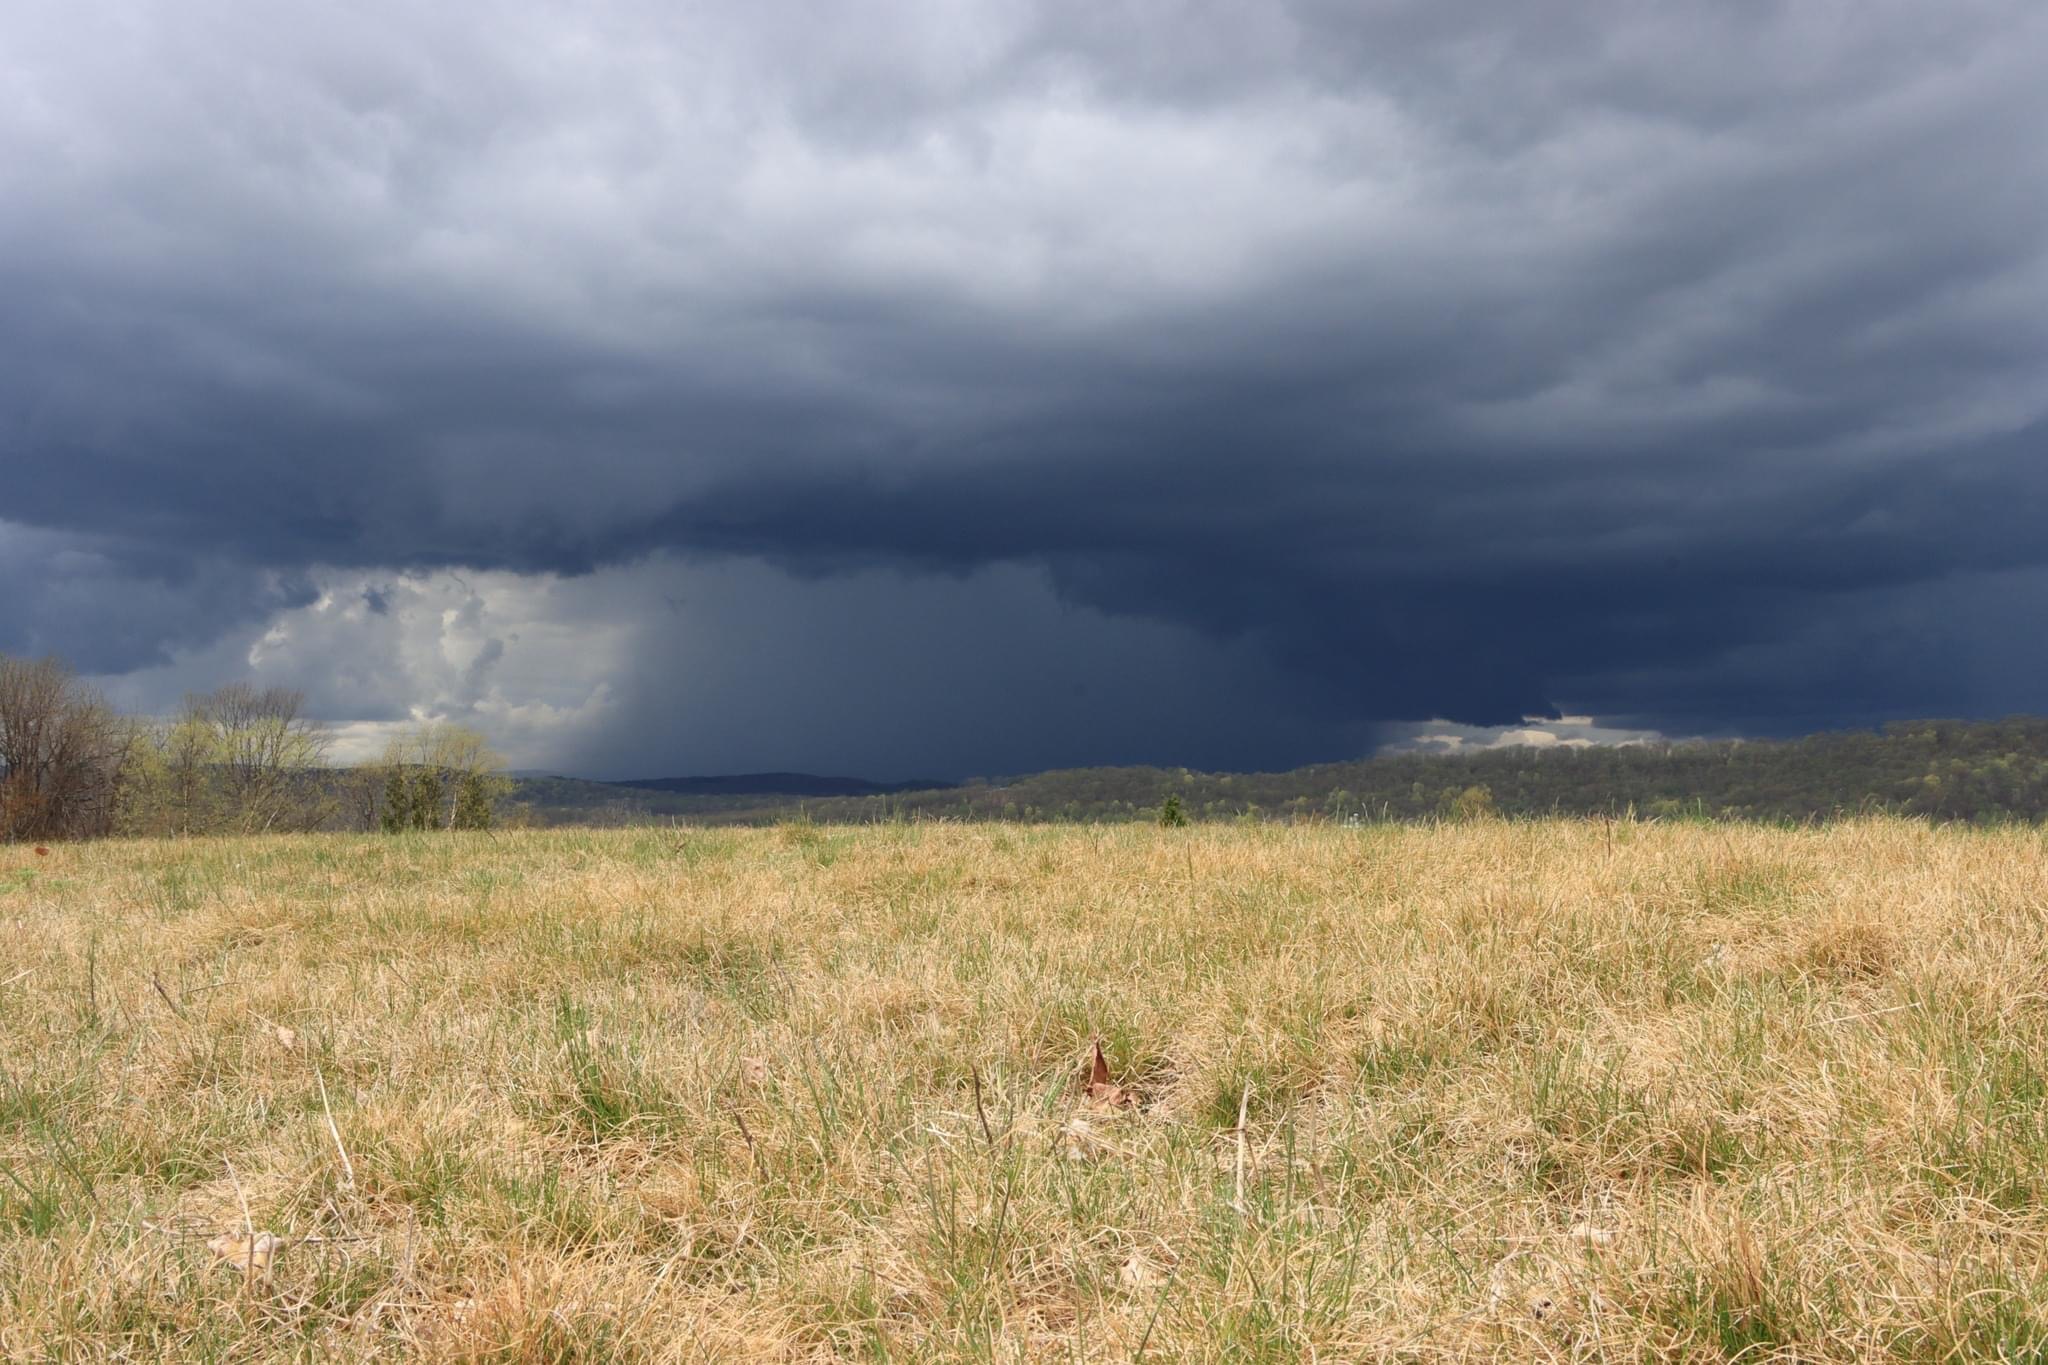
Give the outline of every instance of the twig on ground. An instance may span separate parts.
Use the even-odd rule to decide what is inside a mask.
[[[741,1112],[736,1108],[732,1111],[738,1127],[745,1141],[756,1168],[757,1174],[764,1183],[769,1179],[764,1160]]]
[[[1244,1196],[1244,1183],[1247,1149],[1247,1138],[1248,1104],[1251,1084],[1248,1079],[1242,1091],[1236,1126],[1235,1188],[1233,1207],[1242,1216],[1246,1211]]]
[[[315,1072],[327,1126],[341,1161],[344,1173],[344,1188],[352,1192],[356,1187],[356,1180],[351,1161],[342,1142],[332,1111],[322,1072],[316,1062]]]
[[[188,1017],[183,1009],[168,991],[162,982],[158,973],[153,970],[151,974],[151,981],[157,993],[180,1020],[189,1022]]]
[[[992,1149],[995,1144],[983,1105],[982,1094],[982,1086],[977,1067],[972,1067],[970,1071],[976,1114],[986,1143]]]

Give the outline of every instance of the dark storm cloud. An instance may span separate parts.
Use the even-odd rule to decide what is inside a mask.
[[[164,661],[180,645],[213,638],[225,627],[257,623],[276,612],[306,605],[316,596],[311,583],[297,570],[253,570],[178,546],[162,546],[57,533],[0,522],[0,648],[29,655],[55,654],[87,672],[115,672]]]
[[[1938,597],[2008,604],[1971,618],[1993,632],[2037,609],[2048,550],[2048,142],[2048,21],[2029,3],[1544,8],[1509,4],[1106,4],[601,6],[572,18],[540,6],[192,7],[98,3],[24,6],[0,21],[0,456],[11,472],[0,517],[40,548],[13,552],[0,647],[51,640],[109,670],[134,666],[306,597],[293,576],[315,566],[581,572],[654,553],[758,557],[812,580],[895,567],[964,577],[993,564],[1043,568],[1065,600],[1256,647],[1332,737],[1361,722],[1428,717],[1495,723],[1558,705],[1688,730],[1765,729],[1984,704],[1946,660],[2000,657],[1937,622],[1888,639]],[[135,621],[128,581],[177,605]],[[959,628],[932,635],[931,651],[974,648]],[[48,558],[71,544],[95,557],[81,571]]]

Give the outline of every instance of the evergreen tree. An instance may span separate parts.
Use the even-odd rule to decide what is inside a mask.
[[[488,830],[493,820],[493,806],[486,781],[481,773],[465,772],[460,777],[457,784],[453,828],[465,830]]]
[[[443,828],[444,785],[439,768],[421,767],[412,780],[410,818],[412,829],[431,830]]]
[[[403,768],[394,764],[389,768],[385,779],[380,817],[380,826],[384,833],[399,833],[412,825],[412,800],[411,789]]]

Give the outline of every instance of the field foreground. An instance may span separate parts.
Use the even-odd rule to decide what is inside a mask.
[[[432,1359],[862,1359],[2027,1358],[2048,1350],[2048,864],[2042,835],[1868,821],[1809,831],[1589,822],[1400,828],[903,826],[239,840],[0,849],[0,1353],[16,1357],[365,1357],[407,1350]],[[1084,1084],[1098,1038],[1110,1079]]]

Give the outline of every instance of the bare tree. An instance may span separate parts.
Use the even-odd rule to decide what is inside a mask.
[[[107,705],[103,698],[54,657],[34,662],[0,656],[0,839],[78,838],[106,834],[113,828],[124,769],[133,746],[134,728]]]
[[[375,831],[379,826],[384,780],[379,768],[369,765],[359,765],[336,774],[333,783],[340,815],[340,828],[356,831]]]
[[[326,816],[324,798],[315,779],[326,758],[330,739],[325,729],[304,714],[304,693],[284,688],[259,689],[244,683],[229,683],[208,694],[188,696],[179,727],[197,735],[189,748],[192,761],[208,763],[217,776],[226,823],[244,832],[317,827]]]

